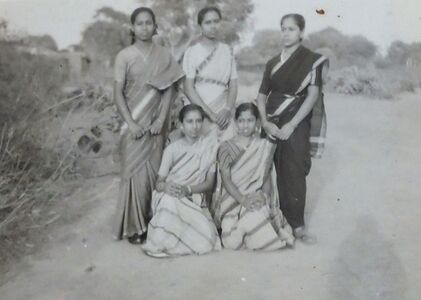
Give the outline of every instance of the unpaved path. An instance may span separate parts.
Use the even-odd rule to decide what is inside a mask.
[[[88,181],[85,187],[66,200],[70,209],[79,211],[80,217],[72,223],[50,232],[51,241],[39,254],[26,258],[24,270],[0,288],[0,299],[202,299],[421,299],[421,236],[419,229],[421,222],[421,138],[421,99],[419,95],[404,95],[400,101],[381,101],[329,94],[327,103],[328,123],[328,146],[323,160],[314,160],[309,182],[307,217],[309,226],[318,238],[318,244],[310,246],[297,243],[295,248],[271,253],[236,252],[226,250],[201,257],[185,257],[174,259],[153,259],[144,255],[138,247],[112,240],[110,233],[118,186],[118,178],[109,177]]]

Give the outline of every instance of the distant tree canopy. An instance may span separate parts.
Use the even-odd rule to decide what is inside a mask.
[[[377,53],[377,49],[374,43],[361,36],[351,36],[345,35],[335,29],[329,27],[323,30],[309,34],[304,41],[304,45],[315,51],[319,50],[324,54],[328,53],[329,58],[335,61],[334,67],[359,64],[362,65],[366,63],[367,59],[371,59],[375,57]],[[265,63],[268,59],[280,52],[282,45],[280,30],[262,30],[256,32],[252,41],[252,45],[241,50],[238,56],[239,64],[245,66],[261,64]]]
[[[160,34],[168,45],[172,48],[173,53],[177,56],[181,55],[187,45],[199,35],[199,27],[197,23],[197,14],[200,9],[206,6],[216,6],[221,9],[222,14],[221,39],[231,44],[239,41],[241,33],[247,29],[247,21],[249,16],[253,11],[254,7],[251,0],[245,0],[241,1],[233,0],[179,0],[175,1],[157,0],[151,1],[151,7],[157,15],[157,21],[160,29]],[[146,1],[138,1],[143,4]]]
[[[375,44],[364,37],[359,35],[353,36],[346,35],[333,28],[329,27],[325,29],[308,35],[308,37],[305,42],[312,50],[323,49],[329,49],[334,56],[334,60],[338,63],[338,67],[348,65],[363,65],[367,63],[367,60],[372,59],[377,55],[377,48]]]
[[[197,12],[206,5],[213,5],[219,7],[223,14],[221,38],[225,41],[231,43],[235,43],[240,39],[240,35],[247,27],[247,20],[253,9],[253,5],[251,0],[236,1],[237,0],[179,0],[175,1],[156,0],[152,1],[139,1],[139,5],[149,4],[156,14],[158,26],[158,40],[170,48],[175,56],[178,57],[182,54],[189,43],[199,35],[199,28],[197,24]],[[111,61],[119,51],[130,43],[129,28],[130,24],[128,15],[122,12],[117,11],[109,7],[103,7],[96,12],[95,21],[87,26],[82,35],[82,45],[86,51],[93,59],[106,60]]]
[[[25,37],[23,39],[24,44],[37,48],[44,49],[52,50],[53,51],[57,51],[58,49],[56,42],[50,35],[43,35],[39,36],[32,35]]]
[[[130,43],[129,31],[128,27],[129,21],[129,17],[124,13],[120,12],[108,7],[104,7],[96,11],[95,21],[87,26],[83,32],[81,44],[92,60],[111,61],[119,51]]]
[[[411,64],[421,65],[421,43],[413,43],[409,44],[399,41],[394,41],[390,46],[386,55],[386,59],[389,63],[394,64],[402,65]]]
[[[252,66],[261,65],[265,64],[267,60],[275,55],[281,51],[282,46],[280,34],[279,30],[269,30],[265,30],[257,31],[254,36],[251,45],[243,48],[240,50],[237,56],[237,59],[240,66]]]

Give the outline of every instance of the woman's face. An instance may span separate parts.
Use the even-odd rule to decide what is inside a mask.
[[[210,11],[205,14],[205,15],[200,26],[201,26],[202,34],[209,39],[213,40],[217,38],[219,30],[220,22],[221,21],[219,15],[214,11]]]
[[[185,135],[190,138],[195,139],[199,138],[200,136],[203,122],[203,118],[200,112],[195,110],[186,113],[184,117],[183,121],[181,124],[181,129],[184,134]]]
[[[246,137],[249,137],[253,135],[255,131],[257,123],[257,120],[250,110],[246,110],[248,111],[243,111],[236,120],[236,123],[238,130],[239,135]]]
[[[137,15],[137,16],[133,25],[132,23],[132,29],[134,33],[137,40],[139,40],[146,41],[151,39],[155,31],[155,25],[153,21],[152,16],[147,12],[142,12]]]
[[[303,33],[300,29],[296,23],[293,18],[287,18],[282,22],[281,27],[281,38],[285,46],[288,47],[295,45],[298,43],[300,43],[303,37]]]

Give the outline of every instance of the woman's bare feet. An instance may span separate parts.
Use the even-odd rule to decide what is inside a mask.
[[[294,235],[298,241],[299,240],[303,242],[303,243],[311,245],[311,244],[315,244],[317,241],[316,237],[308,233],[303,226],[302,227],[298,227],[294,229]]]

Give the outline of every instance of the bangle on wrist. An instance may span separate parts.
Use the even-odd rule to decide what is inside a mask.
[[[192,191],[191,186],[188,185],[187,188],[188,195],[192,195]]]

